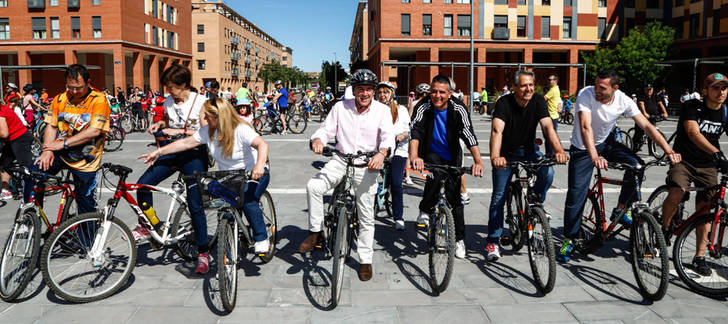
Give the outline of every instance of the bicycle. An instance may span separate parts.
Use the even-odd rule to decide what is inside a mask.
[[[125,133],[123,129],[117,126],[112,125],[109,130],[105,135],[105,139],[104,152],[111,152],[118,151],[121,147],[125,138]]]
[[[573,125],[574,119],[574,115],[570,112],[572,111],[563,108],[559,115],[559,120],[557,121],[561,124],[564,124]]]
[[[631,148],[635,153],[641,151],[642,144],[646,143],[645,142],[645,136],[649,155],[650,155],[657,159],[662,159],[665,155],[664,150],[649,136],[644,132],[643,133],[642,138],[638,139],[635,135],[636,129],[637,128],[633,127],[628,130],[628,132],[633,139],[633,144]],[[665,135],[659,128],[657,125],[658,122],[665,121],[666,118],[659,116],[649,118],[652,120],[656,130],[658,131],[663,138],[667,139],[668,145],[673,141],[677,133],[678,132],[673,133],[669,140]],[[639,145],[636,143],[640,143]]]
[[[510,182],[506,191],[506,207],[505,222],[509,227],[510,235],[503,238],[502,245],[510,245],[514,252],[519,250],[527,243],[530,264],[534,281],[538,289],[545,294],[553,290],[556,278],[556,268],[554,246],[552,233],[547,214],[537,194],[533,190],[538,172],[541,167],[548,167],[556,164],[556,160],[547,158],[534,162],[524,162],[516,161],[507,163],[515,176]]]
[[[611,131],[614,132],[615,139],[617,142],[622,144],[628,148],[631,149],[633,148],[633,140],[631,135],[623,130],[617,125],[615,125],[614,129]]]
[[[0,297],[5,301],[12,301],[19,297],[30,282],[32,274],[36,268],[39,254],[41,237],[47,237],[63,222],[76,214],[76,209],[72,207],[76,196],[72,187],[74,183],[70,178],[70,171],[61,177],[51,175],[41,172],[32,172],[25,168],[13,168],[9,170],[16,178],[31,179],[37,180],[33,193],[28,202],[19,204],[12,227],[4,245],[3,253],[0,262]],[[61,197],[58,212],[55,223],[51,223],[43,208],[43,198],[36,199],[35,196],[52,195],[61,192]],[[41,235],[41,220],[47,231]]]
[[[725,280],[728,267],[725,256],[728,251],[728,247],[724,246],[724,239],[728,225],[728,216],[726,212],[725,191],[728,186],[728,174],[722,172],[719,185],[705,188],[690,187],[679,204],[675,215],[672,219],[669,228],[665,231],[671,236],[676,236],[672,257],[675,269],[679,277],[687,286],[703,295],[714,298],[728,298],[728,281]],[[705,255],[707,265],[713,268],[711,276],[702,276],[693,270],[692,261],[697,251],[697,227],[710,222],[710,229],[708,233],[708,240],[705,244],[708,251]],[[691,214],[688,218],[684,219],[685,208],[684,203],[689,200],[690,192],[702,191],[718,190],[712,197],[709,204]],[[656,210],[660,210],[669,190],[668,185],[662,185],[655,190],[648,200],[648,204]]]
[[[438,294],[443,292],[447,289],[453,270],[456,239],[455,232],[454,217],[450,206],[446,198],[446,181],[452,181],[465,173],[471,173],[472,167],[455,167],[447,165],[431,164],[425,163],[424,167],[429,171],[428,179],[439,179],[439,190],[440,194],[439,199],[430,218],[427,226],[428,256],[430,283],[433,293]]]
[[[391,164],[389,161],[385,161],[379,176],[378,183],[377,192],[375,196],[374,203],[374,215],[377,215],[381,210],[386,210],[387,216],[391,218],[393,215],[392,208],[392,204],[390,196],[390,188],[389,177],[391,170]]]
[[[245,183],[253,181],[245,170],[236,170],[232,171],[212,171],[185,178],[187,180],[196,181],[206,201],[218,205],[217,213],[219,221],[217,229],[219,244],[217,250],[217,271],[222,304],[226,311],[231,312],[235,307],[237,292],[237,268],[240,259],[244,258],[250,248],[255,242],[252,237],[251,228],[246,217],[242,217],[238,209],[243,204]],[[275,209],[269,191],[264,191],[259,202],[262,211],[270,246],[268,252],[256,254],[264,264],[272,260],[276,252],[277,234],[277,221]],[[228,197],[215,193],[207,186],[213,181],[217,181],[239,195],[238,199],[232,200]]]
[[[125,182],[132,169],[124,166],[106,163],[102,165],[103,170],[119,177],[114,193],[101,212],[82,214],[67,220],[51,235],[43,249],[41,260],[41,268],[44,279],[50,289],[58,296],[68,301],[79,303],[91,302],[105,298],[115,293],[126,283],[136,263],[137,253],[137,246],[146,242],[134,240],[131,232],[125,223],[114,215],[120,199],[124,199],[136,214],[142,227],[147,228],[151,236],[148,243],[159,246],[172,246],[177,254],[184,259],[190,261],[196,259],[195,247],[192,241],[193,232],[186,201],[183,194],[185,186],[177,180],[171,189],[141,184],[130,184]],[[145,189],[163,193],[171,198],[170,207],[166,218],[159,217],[161,225],[157,232],[138,204],[129,193],[140,189]]]
[[[266,113],[255,118],[253,122],[253,125],[256,131],[261,134],[282,133],[283,129],[283,125],[280,119],[280,114],[274,109],[268,109]],[[307,121],[300,113],[289,113],[286,117],[286,124],[288,128],[292,133],[299,134],[303,133],[307,126]]]
[[[615,236],[627,228],[618,222],[627,212],[631,212],[632,220],[629,237],[632,268],[641,293],[645,298],[655,301],[663,298],[667,290],[669,266],[666,244],[660,225],[656,220],[647,204],[642,203],[641,186],[646,169],[652,166],[667,164],[662,160],[654,160],[643,165],[634,166],[623,163],[609,163],[610,168],[621,170],[632,170],[636,173],[635,180],[636,190],[629,198],[625,208],[607,225],[605,217],[603,184],[622,186],[624,182],[620,180],[610,179],[602,176],[601,170],[597,168],[596,182],[589,191],[584,206],[581,225],[575,245],[577,250],[586,255],[595,251],[608,239]],[[652,277],[655,282],[647,282]]]

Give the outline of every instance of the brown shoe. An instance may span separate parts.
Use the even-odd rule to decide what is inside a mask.
[[[302,253],[306,253],[312,251],[322,238],[322,232],[310,232],[310,233],[306,238],[300,245],[299,248],[299,252]]]
[[[372,265],[370,264],[362,264],[360,265],[359,274],[359,279],[362,281],[367,281],[371,279],[372,277]]]

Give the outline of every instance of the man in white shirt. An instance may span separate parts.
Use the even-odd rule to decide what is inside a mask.
[[[571,137],[570,160],[568,166],[568,188],[564,212],[564,240],[556,260],[567,262],[573,249],[572,239],[577,237],[581,224],[581,214],[589,188],[593,167],[606,170],[608,165],[608,161],[625,163],[635,166],[644,162],[629,149],[615,140],[612,130],[621,114],[631,118],[666,152],[672,163],[680,162],[680,155],[674,152],[661,135],[640,111],[635,103],[619,89],[620,76],[613,70],[605,70],[596,77],[595,85],[584,88],[576,98],[574,126]],[[636,190],[634,172],[626,171],[623,179],[624,183],[620,193],[617,206],[612,212],[612,218],[622,214],[620,222],[624,226],[630,225],[632,220],[630,216],[621,212]]]
[[[395,136],[390,107],[373,100],[377,79],[374,73],[366,69],[360,69],[352,75],[350,83],[353,89],[355,100],[343,100],[336,103],[322,125],[312,136],[311,149],[317,154],[321,154],[326,143],[333,138],[337,139],[336,149],[346,154],[355,154],[360,151],[365,152],[379,151],[369,160],[367,168],[355,168],[353,183],[355,190],[359,224],[358,240],[356,246],[360,261],[359,278],[363,281],[371,280],[372,274],[373,244],[374,232],[374,196],[377,190],[377,177],[385,159],[395,147]],[[347,164],[340,158],[335,156],[307,184],[310,235],[298,246],[301,253],[311,252],[323,237],[322,233],[324,216],[323,195],[338,184],[345,176]]]
[[[694,99],[701,100],[701,96],[697,88],[694,88],[692,93],[690,94],[689,99]]]

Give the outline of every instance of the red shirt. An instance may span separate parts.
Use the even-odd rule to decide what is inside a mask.
[[[2,105],[0,108],[0,117],[5,118],[6,124],[7,124],[9,137],[7,139],[11,141],[16,139],[29,130],[24,126],[19,118],[15,112],[10,109],[8,105]]]
[[[154,113],[153,122],[157,122],[163,120],[164,116],[164,106],[160,104],[158,104],[158,105],[154,107],[153,112]]]

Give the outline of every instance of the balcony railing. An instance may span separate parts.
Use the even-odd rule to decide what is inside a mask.
[[[231,39],[231,43],[233,44],[237,44],[235,45],[239,44],[239,39],[236,37],[232,37]]]
[[[239,71],[237,69],[233,69],[231,72],[232,77],[233,76],[237,76],[239,75]]]
[[[238,53],[232,53],[231,55],[231,59],[236,61],[239,60],[240,56],[240,54]]]

